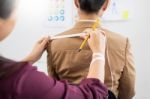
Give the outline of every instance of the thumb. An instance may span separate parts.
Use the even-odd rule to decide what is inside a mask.
[[[48,36],[46,37],[45,37],[41,43],[41,44],[44,48],[48,43],[50,39],[50,37]]]

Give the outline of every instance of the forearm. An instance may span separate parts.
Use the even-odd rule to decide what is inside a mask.
[[[99,80],[95,79],[84,79],[78,86],[76,85],[71,85],[66,81],[58,81],[55,79],[51,77],[46,76],[45,74],[34,69],[31,70],[33,71],[28,72],[28,75],[31,75],[26,77],[23,80],[25,81],[23,82],[25,86],[22,90],[25,91],[26,95],[29,96],[30,96],[36,99],[38,97],[40,99],[51,99],[49,98],[54,97],[56,99],[65,99],[63,98],[72,99],[87,99],[88,96],[88,99],[106,99],[107,95],[108,97],[107,91],[108,93],[107,87],[100,82]]]
[[[91,63],[89,73],[87,77],[88,78],[94,78],[98,79],[102,82],[104,82],[105,70],[105,61],[104,54],[98,53],[98,57],[93,56],[93,59]]]
[[[36,61],[35,62],[31,56],[29,56],[25,57],[22,61],[21,59],[21,62],[31,62],[29,63],[34,64]]]
[[[22,60],[21,61],[25,62],[29,62],[33,64],[40,59],[46,48],[48,43],[49,43],[50,38],[49,37],[45,37],[43,38],[37,42],[35,46],[29,55]]]
[[[88,78],[94,78],[98,79],[102,82],[104,82],[104,74],[105,76],[104,70],[105,70],[104,66],[104,62],[99,60],[98,60],[94,62],[93,62],[90,67],[90,70],[88,71],[90,71],[87,77]]]

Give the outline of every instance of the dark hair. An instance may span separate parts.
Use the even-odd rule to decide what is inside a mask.
[[[5,19],[7,19],[10,15],[11,13],[14,9],[15,8],[16,0],[0,0],[0,18]]]
[[[81,10],[85,11],[87,13],[98,13],[98,12],[101,8],[105,1],[106,0],[79,0],[79,2]]]

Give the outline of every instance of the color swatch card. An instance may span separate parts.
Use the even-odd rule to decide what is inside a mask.
[[[47,24],[49,26],[53,27],[57,26],[58,27],[62,27],[67,26],[71,24],[73,20],[71,19],[73,19],[72,16],[73,18],[72,13],[72,0],[49,0],[48,9]]]

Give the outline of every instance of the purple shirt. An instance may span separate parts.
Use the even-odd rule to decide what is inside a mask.
[[[27,63],[26,63],[18,70],[10,76],[4,79],[1,79],[0,77],[0,99],[107,99],[108,93],[107,95],[108,90],[107,89],[99,80],[95,79],[86,79],[81,82],[80,85],[71,85],[66,82],[68,81],[58,81],[54,79],[51,77],[46,76],[44,73],[37,71],[36,67],[31,66],[31,64]]]

